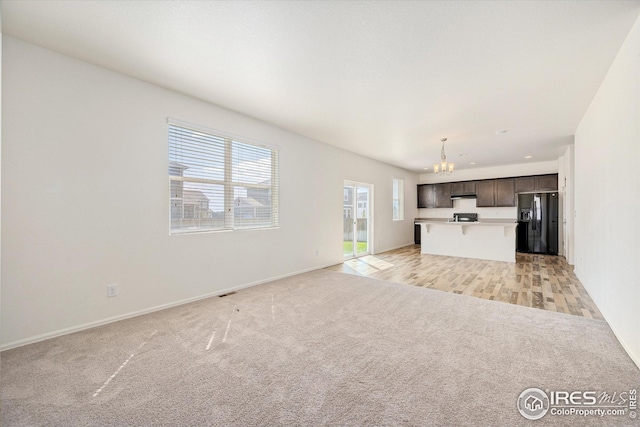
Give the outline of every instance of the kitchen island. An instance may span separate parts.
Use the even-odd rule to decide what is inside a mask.
[[[483,219],[477,222],[451,222],[446,219],[436,218],[416,218],[415,223],[421,226],[421,253],[427,254],[451,256],[511,262],[515,262],[516,248],[516,231],[517,223],[515,219]]]

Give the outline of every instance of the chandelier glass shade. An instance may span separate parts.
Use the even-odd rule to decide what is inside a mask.
[[[434,164],[434,173],[441,175],[448,175],[452,173],[454,169],[454,163],[447,163],[444,147],[444,143],[448,138],[441,138],[442,145],[441,152],[441,162]]]

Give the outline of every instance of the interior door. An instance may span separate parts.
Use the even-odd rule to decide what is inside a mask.
[[[371,213],[372,199],[372,188],[370,185],[350,182],[345,181],[344,186],[343,221],[343,254],[345,258],[351,258],[366,255],[371,253],[370,243],[371,239],[372,221]]]

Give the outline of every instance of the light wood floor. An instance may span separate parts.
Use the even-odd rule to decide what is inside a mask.
[[[482,298],[596,319],[603,319],[601,314],[563,257],[532,254],[518,254],[514,263],[421,254],[419,245],[412,245],[400,249],[350,260],[336,266],[328,267],[329,270],[365,276]]]

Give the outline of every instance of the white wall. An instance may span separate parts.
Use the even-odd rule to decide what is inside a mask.
[[[563,254],[570,265],[574,264],[573,258],[574,250],[574,207],[574,146],[573,144],[568,147],[563,156],[558,159],[559,167],[559,195],[562,208],[560,211],[559,221],[562,227],[562,231],[560,234],[560,242],[559,251]]]
[[[558,158],[558,201],[559,205],[558,212],[558,254],[566,257],[565,240],[565,232],[566,228],[565,225],[566,197],[566,177],[567,179],[566,163],[564,155]]]
[[[420,174],[419,181],[421,183],[458,182],[459,181],[487,179],[533,175],[558,173],[558,161],[549,161],[547,162],[540,162],[482,168],[477,168],[457,170],[451,175],[445,176],[436,175],[432,173],[424,174]],[[517,207],[504,207],[480,208],[476,207],[476,199],[461,199],[453,201],[453,208],[435,208],[419,209],[418,214],[420,218],[451,218],[455,212],[478,213],[479,219],[486,218],[517,219]]]
[[[2,4],[0,1],[0,118],[2,113]],[[0,120],[0,201],[2,198],[1,181],[2,171],[2,155],[1,157],[2,149],[2,120]],[[0,320],[2,316],[1,294],[2,292],[2,283],[1,279],[2,275],[2,263],[0,262]],[[0,204],[0,242],[2,238],[2,224],[1,220],[2,216],[1,203]],[[1,261],[1,244],[0,246],[0,259]]]
[[[377,252],[413,243],[417,174],[377,162],[288,132],[257,120],[5,36],[3,53],[2,170],[2,310],[1,347],[10,347],[171,304],[295,273],[342,262],[342,227],[343,179],[374,184],[375,195],[374,218],[375,226],[374,247]],[[280,146],[280,225],[278,229],[169,236],[169,192],[167,148],[167,116]],[[405,221],[392,222],[392,177],[405,179]],[[106,285],[116,283],[120,294],[114,298],[106,298]]]
[[[640,22],[640,18],[630,32],[576,131],[575,146],[575,272],[619,339],[636,363],[640,366],[640,224],[638,217],[640,201]]]

